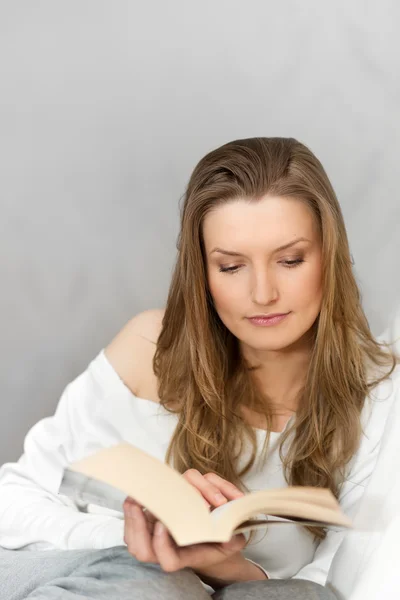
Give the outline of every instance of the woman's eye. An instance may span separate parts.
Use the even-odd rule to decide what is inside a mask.
[[[304,262],[305,261],[301,258],[296,258],[292,260],[285,260],[281,261],[282,264],[289,269],[291,269]],[[228,273],[232,274],[238,272],[239,267],[220,267],[219,269],[221,273]]]
[[[237,269],[240,268],[236,266],[232,267],[222,267],[222,265],[219,269],[220,272],[233,273],[237,272]]]
[[[289,260],[282,261],[282,265],[283,264],[288,268],[293,268],[304,262],[304,260],[300,258],[299,259]],[[232,274],[238,272],[239,266],[226,267],[220,266],[219,271],[221,272],[228,273]]]
[[[304,262],[304,260],[302,259],[295,259],[293,260],[287,260],[282,262],[289,268],[292,268]]]

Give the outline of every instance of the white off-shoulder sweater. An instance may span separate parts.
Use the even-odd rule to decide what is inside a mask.
[[[80,512],[70,499],[58,493],[63,471],[68,464],[100,449],[125,440],[163,461],[178,418],[153,401],[135,396],[118,376],[102,350],[89,365],[87,369],[69,384],[63,392],[54,415],[37,422],[27,434],[24,443],[24,452],[17,462],[4,464],[0,469],[0,546],[9,549],[63,549],[102,548],[123,545],[123,513],[89,504],[88,512]],[[307,530],[298,525],[281,525],[257,532],[255,539],[244,551],[245,557],[261,565],[271,578],[302,578],[325,584],[330,564],[346,532],[338,530],[330,530],[325,540],[317,544]],[[366,403],[362,415],[364,433],[358,450],[353,459],[339,499],[344,512],[351,518],[355,516],[364,490],[372,474],[379,450],[381,437],[390,408],[400,389],[399,369],[375,389]],[[243,480],[251,490],[286,486],[278,450],[280,433],[272,433],[269,457],[265,465],[256,464]],[[255,429],[260,451],[266,431]],[[246,451],[241,459],[246,460]]]

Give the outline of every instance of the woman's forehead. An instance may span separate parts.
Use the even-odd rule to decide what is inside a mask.
[[[210,247],[228,245],[239,252],[246,252],[244,247],[264,245],[267,250],[274,250],[298,238],[304,238],[312,242],[318,237],[318,229],[312,209],[304,202],[291,198],[269,197],[257,202],[251,202],[240,200],[223,204],[217,207],[205,217],[203,224],[203,234],[206,245]]]

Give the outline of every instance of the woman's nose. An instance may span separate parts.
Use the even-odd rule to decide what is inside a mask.
[[[254,275],[252,293],[252,298],[254,303],[260,305],[266,305],[277,299],[279,294],[278,293],[277,285],[275,279],[272,275],[265,270]]]

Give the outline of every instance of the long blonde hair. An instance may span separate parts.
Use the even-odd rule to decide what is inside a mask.
[[[306,146],[294,138],[254,138],[232,141],[208,153],[196,166],[188,183],[181,212],[181,227],[177,244],[178,253],[167,300],[165,312],[152,367],[158,379],[158,391],[162,406],[180,416],[167,453],[167,458],[180,472],[196,467],[201,473],[214,472],[244,489],[242,478],[254,465],[257,451],[255,430],[240,417],[240,406],[247,406],[264,414],[268,425],[263,457],[267,456],[271,413],[268,401],[251,376],[251,370],[239,351],[238,341],[221,321],[214,307],[207,282],[202,223],[206,214],[217,206],[239,198],[255,202],[267,194],[296,198],[306,203],[313,211],[321,233],[323,269],[323,298],[320,313],[312,328],[313,348],[305,385],[299,396],[299,409],[292,424],[282,436],[280,452],[288,484],[327,487],[338,497],[340,474],[358,447],[361,433],[360,414],[367,396],[378,383],[391,375],[399,359],[386,344],[380,343],[373,337],[361,304],[361,295],[355,279],[343,216],[333,188],[321,163]],[[251,442],[252,451],[249,460],[239,469],[238,460],[246,440]],[[380,377],[368,378],[371,367],[387,367]],[[308,528],[320,539],[326,534],[323,527]]]

